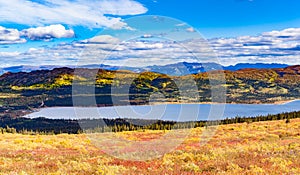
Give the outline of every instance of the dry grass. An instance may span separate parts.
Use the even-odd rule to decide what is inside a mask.
[[[300,174],[300,119],[294,119],[288,124],[283,121],[276,121],[245,124],[236,124],[219,126],[213,138],[205,145],[200,145],[200,136],[205,128],[197,128],[192,130],[189,137],[177,148],[161,157],[153,160],[145,161],[138,161],[122,160],[105,154],[101,147],[95,147],[85,134],[73,135],[64,134],[58,135],[37,135],[5,134],[0,135],[0,174]],[[135,131],[116,134],[126,140],[148,141],[152,139],[156,139],[165,134],[163,131]],[[103,133],[102,137],[106,137]]]

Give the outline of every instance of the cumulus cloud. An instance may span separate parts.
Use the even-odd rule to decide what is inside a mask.
[[[107,52],[112,50],[121,42],[119,39],[109,35],[100,35],[89,39],[84,40],[77,42],[75,42],[71,45],[74,47],[83,48],[86,52],[90,52],[90,55],[105,54],[107,54],[102,52]]]
[[[153,38],[154,36],[150,34],[145,34],[141,37],[144,38]]]
[[[24,53],[0,53],[1,60],[12,65],[16,63],[18,66],[24,60],[29,64],[37,63],[42,64],[47,64],[76,65],[78,60],[82,64],[107,64],[129,66],[136,66],[159,65],[170,64],[184,61],[193,62],[217,62],[223,65],[230,65],[240,63],[273,63],[300,64],[300,32],[298,33],[298,29],[286,29],[281,31],[266,32],[256,36],[243,36],[232,38],[215,38],[207,41],[209,45],[204,41],[200,39],[192,39],[175,42],[167,40],[155,40],[142,38],[121,42],[119,39],[109,35],[102,35],[92,38],[86,40],[69,43],[65,43],[51,48],[32,48]],[[216,53],[220,60],[216,60]],[[14,55],[14,59],[11,59],[10,55]]]
[[[229,65],[240,63],[255,63],[259,62],[268,63],[273,63],[300,64],[300,29],[292,28],[279,31],[266,32],[256,36],[241,36],[233,38],[216,38],[207,40],[209,47],[205,41],[198,39],[194,39],[181,41],[176,43],[168,41],[143,40],[143,35],[141,40],[135,40],[119,43],[117,49],[110,50],[106,48],[107,53],[103,51],[104,49],[103,44],[99,43],[96,47],[90,50],[97,50],[97,52],[85,52],[90,54],[89,56],[102,54],[106,54],[105,58],[107,62],[115,65],[124,62],[131,66],[140,66],[140,64],[154,64],[161,65],[167,63],[174,63],[186,60],[193,62],[193,61],[210,62],[219,61],[220,64]],[[139,65],[131,64],[135,62],[135,61],[140,63]],[[216,61],[216,54],[220,58]],[[111,45],[111,47],[116,47],[116,45]]]
[[[63,25],[59,24],[56,24],[58,25],[53,25],[42,27],[33,28],[25,29],[21,31],[17,30],[18,29],[7,28],[0,26],[0,44],[15,44],[24,43],[28,41],[25,39],[35,40],[43,40],[47,41],[56,38],[71,38],[75,36],[74,31],[70,29],[68,31]]]
[[[136,41],[134,42],[127,42],[125,43],[128,48],[128,49],[135,50],[148,50],[157,49],[161,49],[165,47],[165,43],[159,42],[146,42]]]
[[[21,31],[22,35],[32,40],[50,40],[54,38],[70,38],[74,37],[74,31],[70,29],[71,30],[66,30],[64,26],[60,24],[56,24],[58,25],[52,25],[44,27],[31,28],[27,29]]]
[[[20,53],[18,52],[0,52],[0,57],[14,57],[20,55]]]
[[[189,32],[195,32],[195,29],[191,27],[189,28],[187,28],[186,31]]]
[[[180,27],[188,25],[185,23],[180,23],[175,25],[175,26]]]
[[[105,15],[115,15],[119,16],[126,15],[133,15],[142,14],[148,11],[142,4],[132,0],[63,0],[65,1],[57,0],[48,0],[36,1],[30,0],[26,1],[20,0],[12,0],[8,1],[2,0],[0,2],[0,22],[12,22],[20,24],[30,25],[37,26],[48,25],[57,23],[61,24],[76,25],[81,25],[94,28],[95,27],[109,27],[114,26],[114,28],[124,28],[128,27],[126,23],[124,23],[120,17],[110,17]]]
[[[289,28],[279,31],[265,32],[259,35],[255,36],[242,36],[234,38],[221,38],[211,39],[210,42],[212,46],[218,54],[224,64],[235,64],[241,62],[253,62],[251,63],[260,62],[265,62],[270,63],[275,62],[279,63],[296,64],[300,64],[300,53],[299,55],[300,47],[300,28]]]
[[[113,37],[109,35],[98,35],[100,36],[96,36],[87,40],[85,40],[86,43],[101,44],[115,44],[120,42],[121,41],[117,38]]]
[[[287,28],[289,29],[280,30],[282,31],[277,31],[265,32],[262,34],[263,36],[276,37],[284,39],[299,38],[300,36],[300,28]]]
[[[20,32],[18,30],[14,29],[10,29],[0,26],[0,44],[10,44],[25,43],[26,41],[26,40],[20,37]]]
[[[100,2],[95,4],[100,6],[97,8],[99,8],[103,14],[120,15],[135,15],[139,14],[144,13],[147,11],[145,7],[144,7],[139,3],[134,1],[128,0],[103,0]]]

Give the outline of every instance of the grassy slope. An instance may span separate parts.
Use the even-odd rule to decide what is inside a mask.
[[[84,134],[76,135],[69,135],[65,134],[57,135],[40,135],[2,134],[0,138],[0,174],[14,173],[43,174],[70,174],[74,173],[79,174],[225,174],[240,174],[244,173],[249,174],[300,174],[300,119],[292,119],[290,123],[286,124],[284,120],[276,121],[223,125],[218,127],[216,134],[205,146],[199,146],[201,132],[206,128],[197,128],[193,129],[190,136],[175,150],[158,159],[143,162],[119,160],[103,153],[100,149],[94,146]],[[130,132],[115,133],[120,137],[130,140],[147,140],[164,134],[163,131],[136,131]]]

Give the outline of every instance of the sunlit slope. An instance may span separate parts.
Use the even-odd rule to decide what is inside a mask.
[[[199,146],[201,134],[206,128],[196,128],[191,130],[191,134],[186,139],[179,147],[157,159],[143,162],[117,159],[108,155],[99,147],[94,146],[87,136],[83,134],[75,135],[62,134],[60,135],[28,135],[0,133],[0,174],[47,174],[51,173],[56,174],[163,174],[300,174],[300,119],[292,119],[289,124],[284,120],[276,121],[235,124],[219,126],[214,136],[210,139],[206,145]],[[149,131],[138,131],[115,133],[117,137],[127,140],[148,141],[152,139],[157,139],[163,136],[168,131]],[[105,133],[102,138],[105,139]]]

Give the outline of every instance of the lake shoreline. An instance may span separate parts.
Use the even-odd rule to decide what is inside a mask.
[[[60,119],[69,119],[92,118],[128,118],[151,119],[178,120],[176,119],[185,120],[200,120],[214,118],[220,119],[225,118],[232,118],[237,116],[244,117],[250,117],[287,112],[299,111],[300,100],[293,100],[291,101],[279,104],[223,104],[193,103],[172,103],[129,106],[121,106],[99,107],[71,107],[73,106],[65,107],[48,107],[40,108],[35,112],[22,116],[31,118],[40,117]]]
[[[232,104],[241,105],[279,105],[283,105],[297,101],[299,101],[300,99],[296,99],[292,100],[287,100],[277,101],[273,103],[226,103],[208,102],[193,102],[189,103],[185,102],[182,103],[178,102],[152,102],[148,104],[138,105],[115,105],[95,106],[76,106],[78,108],[101,108],[116,107],[137,106],[151,106],[156,105],[154,106],[163,105],[181,105],[179,104],[186,105],[190,104],[209,105],[234,105]],[[51,107],[44,106],[46,107],[36,108],[32,109],[30,112],[28,111],[25,116],[32,113],[37,112],[38,112],[43,109],[47,109],[62,108],[73,108],[74,106],[49,106]]]
[[[277,101],[272,104],[278,104],[282,105],[290,103],[296,101],[300,100],[300,99],[296,99],[292,100],[289,100]]]
[[[300,99],[295,99],[291,100],[288,100],[276,101],[272,103],[238,103],[234,102],[228,103],[209,102],[190,102],[192,103],[184,102],[153,102],[148,105],[159,105],[176,104],[212,104],[216,105],[218,104],[222,105],[233,104],[238,104],[247,105],[256,104],[269,105],[273,105],[277,104],[281,105],[290,103],[296,101],[300,100]]]

